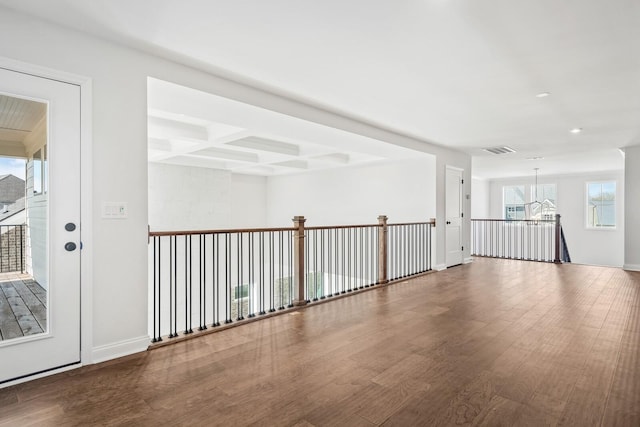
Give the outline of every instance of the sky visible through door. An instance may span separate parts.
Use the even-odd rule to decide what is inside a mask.
[[[21,159],[5,157],[0,157],[0,176],[10,174],[22,179],[25,180],[25,160]]]

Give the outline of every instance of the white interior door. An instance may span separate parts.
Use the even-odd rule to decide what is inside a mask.
[[[446,266],[449,267],[456,265],[462,264],[463,260],[462,238],[463,212],[462,196],[463,182],[463,170],[447,166],[446,171],[446,210],[445,214],[446,218],[445,230],[446,238]]]
[[[46,291],[46,320],[41,333],[0,341],[0,384],[13,380],[80,362],[80,116],[80,86],[0,68],[0,94],[17,99],[36,101],[46,104],[46,149],[32,157],[32,169],[38,168],[38,172],[30,171],[27,165],[27,174],[34,182],[42,178],[41,184],[35,184],[27,179],[27,205],[30,196],[37,195],[34,199],[38,214],[31,214],[31,224],[34,241],[28,251],[31,261],[30,272],[40,280]]]

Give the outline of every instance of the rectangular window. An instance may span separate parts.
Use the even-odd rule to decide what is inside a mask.
[[[33,154],[33,191],[34,195],[41,194],[43,191],[43,159],[42,150],[39,150]]]
[[[34,153],[32,165],[33,171],[33,195],[39,195],[48,192],[48,167],[46,146],[45,146]]]
[[[42,172],[42,186],[44,194],[48,193],[48,159],[47,146],[45,145],[42,149],[42,165],[43,163]]]
[[[525,219],[525,186],[503,186],[503,205],[504,219],[511,220]]]
[[[586,215],[587,221],[587,227],[592,228],[612,228],[616,227],[616,182],[611,181],[609,182],[599,182],[587,183],[587,211]]]
[[[249,284],[242,284],[244,285],[239,285],[235,286],[234,291],[234,296],[233,300],[243,299],[248,297],[249,295]]]
[[[548,220],[552,220],[555,218],[556,210],[557,192],[556,194],[556,184],[539,184],[536,189],[536,185],[531,185],[531,210],[528,216],[529,219]]]

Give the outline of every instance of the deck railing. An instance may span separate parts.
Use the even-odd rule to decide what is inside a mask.
[[[491,219],[471,219],[472,256],[479,256],[559,263],[564,262],[570,262],[570,259],[560,220],[560,215],[556,215],[553,220],[513,220]]]
[[[0,225],[0,272],[25,272],[25,251],[26,225]]]
[[[154,342],[162,341],[164,337],[173,338],[262,316],[360,290],[401,278],[431,270],[431,230],[436,220],[421,223],[387,224],[386,216],[380,216],[378,224],[312,227],[305,227],[305,217],[294,217],[293,227],[221,230],[173,231],[149,231],[151,280],[150,293],[150,320],[149,329]]]

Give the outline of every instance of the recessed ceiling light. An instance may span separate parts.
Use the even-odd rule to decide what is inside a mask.
[[[577,134],[581,132],[582,132],[582,128],[574,128],[569,131],[573,134]]]
[[[536,97],[541,98],[547,97],[551,95],[550,94],[549,92],[541,92],[536,95]]]

